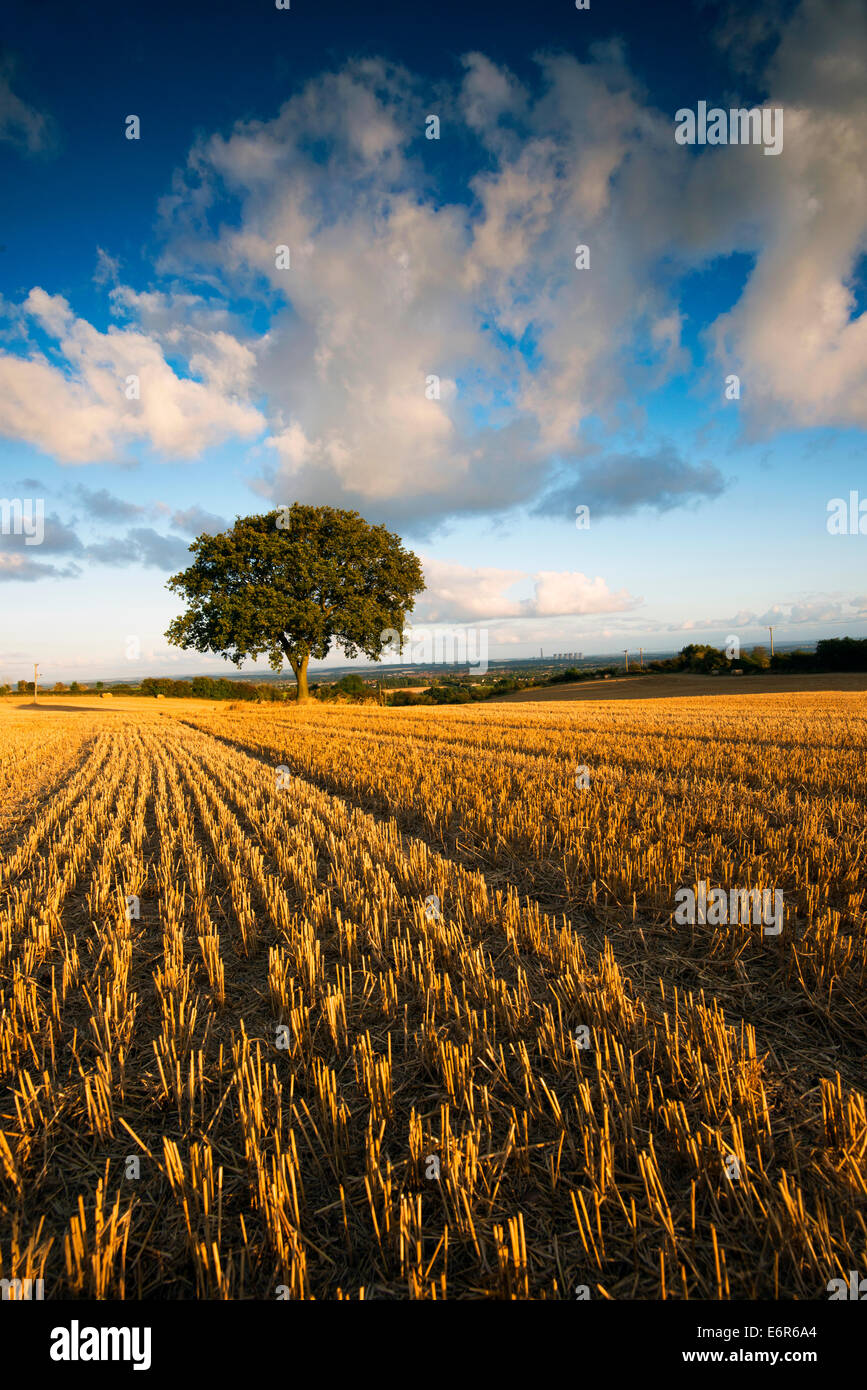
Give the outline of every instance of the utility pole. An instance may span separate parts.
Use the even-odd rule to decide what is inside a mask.
[[[38,665],[34,662],[34,703],[38,703],[38,690],[37,686],[38,678]]]
[[[643,670],[643,650],[641,647],[639,650],[639,668]]]
[[[774,626],[769,625],[768,629],[770,636],[770,655],[773,659],[774,653],[773,638]]]
[[[628,665],[628,650],[624,648],[625,662],[625,669],[627,673],[629,668]]]

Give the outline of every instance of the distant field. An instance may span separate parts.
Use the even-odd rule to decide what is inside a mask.
[[[162,714],[169,710],[187,713],[197,710],[218,708],[221,704],[237,702],[225,702],[196,699],[182,699],[167,697],[158,701],[155,697],[114,695],[109,699],[103,699],[99,693],[79,695],[40,693],[35,704],[32,695],[0,697],[0,718],[3,711],[19,710],[29,714],[42,712],[61,713],[97,712],[108,715],[138,713],[149,715]]]
[[[566,691],[536,692],[543,705],[424,708],[237,706],[211,702],[141,699],[0,701],[0,1278],[45,1278],[46,1298],[274,1298],[279,1285],[293,1298],[574,1299],[581,1285],[595,1298],[825,1299],[828,1279],[867,1269],[867,939],[865,935],[867,698],[861,684],[780,698],[773,678],[742,694],[734,682],[656,676],[617,695],[615,681],[576,688],[584,703],[562,706]],[[753,923],[677,925],[673,895],[698,884],[782,890],[786,911],[778,936]],[[650,681],[676,682],[680,698],[646,697]]]
[[[687,673],[663,673],[637,677],[613,677],[608,680],[592,680],[546,688],[522,690],[495,697],[496,703],[529,701],[653,699],[712,695],[716,697],[730,698],[735,695],[835,691],[867,691],[867,673],[843,673],[828,675],[783,675],[779,674],[712,677]]]

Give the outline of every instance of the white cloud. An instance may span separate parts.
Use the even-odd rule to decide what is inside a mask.
[[[445,129],[460,128],[466,150],[477,140],[478,168],[465,203],[437,200],[422,133],[431,94],[402,69],[371,58],[309,81],[269,121],[247,121],[196,143],[160,209],[166,247],[157,271],[171,278],[169,289],[111,289],[112,308],[130,322],[101,334],[58,297],[34,288],[24,304],[24,320],[48,333],[58,348],[0,357],[0,429],[71,462],[124,459],[138,441],[170,456],[191,457],[229,438],[262,439],[251,454],[255,489],[275,503],[293,499],[356,507],[376,520],[432,524],[449,514],[491,512],[529,503],[592,474],[584,429],[643,428],[640,399],[686,365],[678,277],[737,251],[755,259],[742,295],[708,332],[714,393],[720,398],[724,368],[742,376],[741,418],[753,433],[800,426],[867,425],[867,316],[854,314],[853,272],[867,245],[867,88],[867,16],[861,0],[805,0],[786,27],[765,81],[764,103],[785,108],[785,150],[771,159],[759,147],[684,149],[673,139],[673,113],[650,108],[617,43],[593,47],[586,63],[564,54],[538,58],[538,82],[523,82],[479,52],[465,56],[460,87],[437,94]],[[647,505],[671,505],[722,489],[712,464],[679,459],[676,476],[644,447],[628,456],[621,491]],[[266,333],[246,336],[228,306],[252,296],[269,319]],[[731,20],[721,39],[745,32],[753,58],[774,28]],[[129,372],[141,376],[142,401],[126,402],[121,383]],[[101,250],[98,277],[114,280],[118,266]],[[590,270],[574,268],[577,244],[590,247]],[[290,247],[291,270],[276,268],[275,248]],[[425,393],[429,377],[439,377],[439,398]],[[184,360],[189,376],[180,376],[168,363]]]
[[[782,631],[810,625],[825,625],[858,621],[867,609],[867,596],[856,596],[846,600],[834,594],[807,596],[798,600],[772,603],[764,612],[742,609],[727,617],[693,619],[669,627],[670,631],[689,631],[726,630],[737,636],[739,631],[757,628],[766,630],[769,623]]]
[[[423,567],[427,588],[416,606],[414,617],[415,622],[467,622],[476,620],[509,618],[526,619],[613,613],[635,608],[640,602],[624,589],[612,592],[601,577],[591,579],[579,572],[541,571],[534,575],[518,570],[468,566],[424,558]],[[532,597],[522,598],[510,592],[517,587],[526,587],[526,581],[532,581]]]
[[[472,567],[452,562],[439,561],[431,557],[423,557],[422,566],[427,588],[417,603],[413,618],[433,622],[456,621],[516,615],[520,613],[520,602],[507,594],[511,588],[527,577],[525,571],[487,567]]]
[[[642,600],[632,597],[624,588],[612,593],[603,579],[599,577],[592,580],[581,572],[565,572],[542,571],[535,577],[535,598],[527,603],[527,616],[552,616],[570,614],[578,615],[617,612],[637,606]]]
[[[410,148],[420,135],[422,103],[407,74],[378,62],[356,63],[312,82],[269,121],[239,123],[230,134],[198,143],[164,208],[168,239],[162,270],[227,284],[279,304],[257,349],[257,380],[271,408],[268,447],[257,452],[263,496],[350,505],[392,521],[493,509],[531,500],[550,474],[553,450],[579,450],[579,429],[586,416],[613,410],[622,381],[618,355],[637,328],[665,372],[679,357],[678,309],[646,272],[654,248],[636,254],[636,234],[612,203],[612,181],[646,127],[652,163],[662,147],[662,118],[642,112],[618,51],[610,50],[596,66],[567,59],[544,59],[539,98],[479,54],[466,59],[464,86],[442,118],[453,124],[463,117],[488,148],[492,168],[471,183],[477,206],[437,202],[426,189],[424,168]],[[574,270],[576,226],[596,251],[592,275]],[[539,359],[531,364],[515,341],[528,333]],[[275,247],[290,247],[291,269],[275,268]],[[429,377],[439,377],[439,398],[427,399]],[[209,233],[205,213],[223,226],[217,237]]]
[[[707,246],[723,230],[726,249],[754,251],[757,260],[738,303],[713,326],[710,336],[722,366],[741,375],[743,395],[741,409],[753,435],[796,427],[867,425],[867,313],[856,314],[852,279],[860,257],[867,251],[867,178],[863,153],[867,139],[867,13],[862,0],[803,0],[783,32],[766,78],[767,92],[761,103],[784,111],[784,151],[768,159],[760,149],[706,150],[699,158],[684,209],[685,221]]]
[[[74,315],[66,300],[35,287],[22,305],[22,314],[58,342],[67,370],[59,368],[34,346],[28,358],[0,352],[0,433],[24,440],[65,463],[117,461],[125,457],[131,445],[141,441],[165,456],[191,458],[232,436],[251,439],[264,428],[264,418],[242,395],[252,375],[253,353],[226,333],[200,334],[194,360],[204,382],[178,377],[155,339],[133,329],[110,328],[105,335]],[[125,384],[131,375],[140,378],[140,399],[127,400]]]

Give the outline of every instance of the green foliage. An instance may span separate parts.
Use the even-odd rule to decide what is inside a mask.
[[[341,678],[336,684],[336,690],[348,695],[357,696],[367,694],[367,688],[361,676],[355,673],[348,673]]]
[[[445,684],[437,686],[433,686],[429,692],[434,704],[461,704],[470,702],[470,695],[467,690],[452,684]]]
[[[191,693],[193,697],[217,700],[241,700],[280,701],[286,698],[285,692],[271,685],[229,680],[223,677],[217,678],[198,676],[191,681]],[[162,693],[171,693],[163,689]]]
[[[794,673],[811,672],[817,670],[817,658],[815,653],[804,649],[797,649],[786,653],[776,653],[771,660],[771,667],[774,671]]]
[[[252,701],[284,698],[271,687],[243,681],[233,681],[222,678],[197,677],[191,681],[148,677],[141,682],[141,695],[146,696],[163,695],[170,698],[204,698],[218,700],[235,700]]]
[[[689,644],[682,648],[678,657],[674,659],[674,669],[688,670],[692,672],[707,673],[714,670],[721,671],[732,664],[727,659],[724,651],[707,644]]]
[[[391,693],[385,698],[388,705],[404,707],[411,706],[431,705],[435,702],[428,693],[417,693],[407,690],[399,690]]]
[[[188,602],[187,612],[173,621],[165,636],[179,647],[218,653],[240,666],[244,660],[266,654],[274,671],[287,659],[296,677],[299,699],[306,698],[308,659],[324,659],[335,644],[352,660],[362,652],[377,660],[389,640],[382,635],[388,628],[401,632],[415,596],[425,588],[418,557],[405,550],[399,538],[381,526],[371,526],[357,512],[296,504],[266,514],[238,519],[230,531],[216,536],[200,535],[190,547],[196,559],[186,571],[172,577],[166,585]]]
[[[816,652],[817,665],[826,670],[867,670],[867,639],[855,639],[847,637],[822,640],[818,642]]]
[[[569,668],[561,672],[556,673],[547,678],[543,683],[547,685],[555,685],[561,683],[572,683],[589,678],[592,674],[592,672],[578,668]]]

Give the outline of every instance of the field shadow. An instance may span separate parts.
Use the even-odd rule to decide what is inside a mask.
[[[51,713],[72,712],[81,714],[86,713],[113,713],[120,714],[125,712],[121,709],[110,706],[79,705],[43,704],[35,702],[13,706],[16,711],[34,711],[44,713]]]

